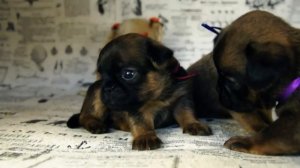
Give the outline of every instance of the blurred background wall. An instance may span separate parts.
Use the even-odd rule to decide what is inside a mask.
[[[49,86],[70,88],[74,86],[95,80],[95,66],[99,52],[105,43],[111,27],[114,23],[130,18],[143,18],[158,17],[164,25],[164,34],[163,43],[175,51],[175,56],[179,59],[183,66],[187,67],[203,55],[211,51],[214,34],[201,27],[201,23],[206,23],[215,26],[224,27],[241,15],[248,11],[257,9],[270,11],[286,20],[293,25],[300,27],[300,0],[294,0],[0,0],[0,88],[12,88],[25,85],[38,86]]]

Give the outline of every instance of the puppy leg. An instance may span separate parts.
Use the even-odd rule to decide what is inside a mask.
[[[183,130],[183,133],[187,133],[191,135],[211,135],[212,133],[211,129],[206,124],[202,123],[196,119],[194,112],[193,108],[192,110],[193,104],[193,103],[187,99],[188,98],[182,97],[178,102],[174,110],[174,117],[177,122]]]
[[[95,134],[104,133],[108,131],[107,118],[108,120],[108,112],[101,100],[100,95],[101,89],[100,91],[101,81],[97,81],[91,85],[88,90],[80,113],[79,121],[81,126],[82,126],[90,132]]]
[[[224,143],[225,147],[232,150],[249,153],[255,154],[268,155],[294,154],[300,154],[300,124],[298,120],[300,116],[292,115],[286,115],[282,116],[268,127],[255,135],[254,136],[246,137],[239,136],[231,138]]]
[[[118,129],[124,131],[130,132],[130,127],[129,123],[128,112],[124,111],[123,112],[119,112],[111,114],[111,117],[113,128]]]
[[[149,150],[158,148],[161,146],[162,142],[157,136],[155,132],[155,127],[160,125],[160,124],[168,121],[169,119],[168,115],[159,117],[161,119],[156,119],[156,123],[153,122],[155,118],[162,109],[167,109],[168,105],[170,104],[162,101],[150,101],[146,103],[135,113],[133,114],[128,113],[128,117],[130,129],[133,136],[133,140],[132,149],[141,150]]]
[[[237,121],[238,121],[241,126],[247,131],[251,133],[255,133],[260,131],[268,126],[267,122],[266,124],[265,122],[259,114],[253,112],[249,113],[245,113],[230,111],[230,115]]]
[[[133,138],[132,149],[137,150],[151,150],[156,149],[161,147],[162,142],[156,135],[153,121],[153,117],[147,118],[144,116],[129,116],[129,123],[132,135],[133,135]]]

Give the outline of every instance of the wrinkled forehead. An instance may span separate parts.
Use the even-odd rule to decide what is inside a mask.
[[[142,46],[135,43],[129,42],[126,44],[122,43],[118,43],[112,44],[106,47],[101,51],[98,62],[98,66],[101,66],[101,69],[111,70],[114,69],[116,70],[122,68],[120,67],[124,67],[135,66],[133,67],[140,66],[146,66],[147,61],[146,58],[146,51],[143,46]]]
[[[231,71],[237,71],[242,72],[245,70],[246,58],[245,53],[245,49],[249,40],[245,36],[241,37],[233,31],[226,31],[226,30],[221,32],[219,36],[215,39],[215,42],[213,52],[213,56],[216,67],[219,69]]]

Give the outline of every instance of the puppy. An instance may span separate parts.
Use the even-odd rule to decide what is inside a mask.
[[[225,147],[237,151],[255,154],[269,155],[300,154],[300,48],[300,30],[292,27],[280,18],[264,11],[252,11],[242,16],[236,20],[230,25],[222,30],[216,38],[212,55],[218,75],[217,85],[217,89],[221,103],[228,109],[232,110],[231,114],[241,122],[245,126],[252,129],[257,132],[251,136],[245,137],[241,136],[233,137],[225,142]],[[272,120],[271,115],[273,107],[278,117],[276,121]]]
[[[184,133],[188,133],[192,135],[210,135],[211,131],[208,126],[198,121],[195,117],[193,103],[190,99],[187,89],[188,85],[187,80],[182,80],[187,74],[185,70],[179,66],[178,61],[174,58],[172,50],[151,39],[141,35],[132,33],[118,37],[107,44],[100,53],[97,65],[97,70],[102,76],[102,78],[89,87],[80,114],[76,114],[71,117],[67,123],[67,127],[74,128],[81,126],[93,133],[106,133],[110,127],[131,132],[133,137],[132,149],[141,150],[149,150],[159,148],[163,142],[156,136],[155,129],[177,122],[183,130]]]

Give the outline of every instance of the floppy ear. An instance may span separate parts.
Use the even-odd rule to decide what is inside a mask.
[[[166,63],[167,63],[173,59],[174,59],[173,55],[173,51],[170,49],[166,47],[158,42],[151,39],[148,39],[147,42],[147,54],[151,61],[152,61],[158,65],[162,65]]]
[[[272,42],[261,43],[255,42],[250,42],[245,49],[245,53],[248,61],[247,62],[246,69],[247,81],[253,89],[264,89],[270,87],[273,83],[277,81],[281,78],[283,74],[288,71],[288,69],[292,52],[286,47],[278,43]]]

